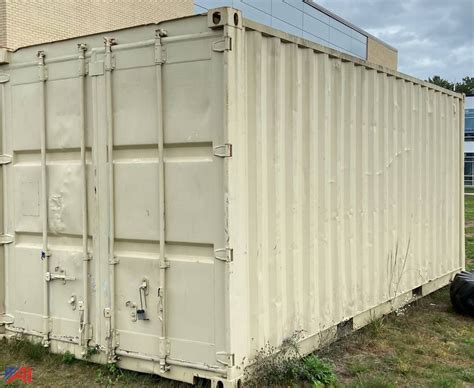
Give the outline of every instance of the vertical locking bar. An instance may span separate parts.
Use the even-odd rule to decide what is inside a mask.
[[[106,37],[104,38],[105,50],[105,81],[107,132],[107,138],[108,182],[109,204],[109,288],[110,292],[109,299],[109,313],[107,317],[109,321],[107,337],[108,342],[107,353],[108,362],[112,363],[116,361],[115,352],[116,345],[115,304],[115,265],[117,262],[115,258],[115,236],[114,177],[113,153],[114,139],[113,106],[113,100],[112,73],[113,69],[112,46],[116,44],[115,39]]]
[[[159,177],[159,195],[160,245],[160,256],[159,275],[160,289],[159,293],[161,329],[159,343],[159,355],[160,369],[162,373],[166,372],[168,368],[166,361],[167,356],[166,305],[166,271],[168,267],[168,263],[166,259],[166,227],[165,208],[166,204],[165,197],[165,176],[164,153],[164,128],[163,105],[163,65],[165,61],[163,51],[162,38],[167,37],[167,31],[160,29],[155,33],[155,56],[157,103],[158,128],[157,126],[158,136]]]
[[[83,261],[83,299],[82,308],[80,311],[81,315],[80,328],[80,342],[82,347],[87,347],[88,343],[90,330],[89,315],[89,262],[90,258],[88,250],[88,213],[87,190],[87,174],[86,151],[86,136],[85,113],[85,78],[86,74],[85,63],[85,54],[87,50],[87,45],[83,43],[78,44],[79,76],[78,80],[79,84],[79,113],[81,140],[80,138],[82,194],[82,239]]]
[[[5,165],[13,160],[4,154],[6,146],[5,142],[6,120],[6,108],[5,83],[9,81],[10,78],[8,74],[0,74],[0,155],[0,223],[0,242],[2,241],[1,236],[6,234],[6,230],[3,229],[6,210],[4,204],[5,199],[6,177],[6,170]],[[5,261],[6,249],[0,246],[0,318],[5,312]],[[1,61],[2,54],[2,49],[0,49],[0,63]],[[6,49],[4,52],[6,56]]]
[[[46,155],[47,149],[46,134],[47,128],[46,105],[46,82],[45,53],[39,50],[37,54],[38,64],[38,69],[41,91],[39,105],[39,109],[41,116],[39,123],[40,131],[41,166],[41,183],[42,197],[41,204],[42,226],[42,250],[41,254],[43,274],[49,273],[49,259],[50,255],[48,243],[48,198],[47,175],[47,160]],[[43,288],[43,346],[48,347],[50,343],[49,338],[50,327],[49,322],[50,318],[49,305],[49,283],[44,279]]]

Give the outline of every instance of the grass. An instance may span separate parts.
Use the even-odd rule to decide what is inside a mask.
[[[37,386],[70,386],[99,387],[115,385],[120,386],[160,386],[177,387],[185,385],[171,382],[152,375],[143,374],[127,371],[123,371],[117,368],[89,363],[75,359],[73,354],[67,352],[63,355],[50,354],[41,344],[34,344],[23,339],[10,340],[0,339],[0,373],[4,373],[6,366],[31,366],[33,370],[33,384]],[[0,381],[0,386],[11,386],[11,384],[6,385],[2,377]]]
[[[465,187],[464,192],[467,193],[474,193],[474,187]]]
[[[374,321],[361,330],[333,344],[318,354],[334,363],[339,386],[361,387],[474,387],[474,319],[457,315],[452,309],[449,298],[449,288],[445,287],[409,306],[402,315],[397,316],[393,314]],[[465,196],[466,243],[466,268],[474,271],[474,196]]]
[[[315,354],[311,354],[303,358],[300,355],[298,347],[298,340],[302,337],[302,332],[296,332],[293,336],[285,340],[279,350],[268,344],[258,352],[254,361],[252,368],[247,369],[245,379],[248,386],[259,387],[309,385],[315,387],[322,387],[335,384],[337,380],[332,364],[326,360],[322,359]]]
[[[466,226],[465,231],[466,265],[466,269],[470,270],[474,270],[474,196],[468,195],[465,198],[465,224]]]
[[[407,308],[402,315],[397,316],[394,314],[377,320],[361,330],[321,351],[319,355],[333,362],[340,386],[359,387],[412,387],[416,386],[443,387],[461,387],[474,383],[474,323],[472,318],[460,316],[454,313],[450,304],[448,287],[424,298]]]
[[[445,287],[409,306],[398,316],[394,314],[375,320],[364,328],[322,350],[299,361],[292,357],[290,363],[279,363],[279,380],[286,386],[294,385],[323,386],[322,381],[330,385],[365,388],[376,387],[474,387],[474,319],[460,316],[453,312],[449,299],[449,288]],[[28,365],[33,367],[33,381],[35,385],[48,386],[148,386],[183,387],[188,385],[169,381],[156,376],[121,370],[113,366],[103,366],[75,360],[73,354],[54,355],[47,352],[43,347],[21,340],[5,342],[0,342],[0,372],[4,371],[6,366]],[[466,268],[474,271],[474,196],[465,196],[466,236]],[[268,373],[264,379],[273,379]]]

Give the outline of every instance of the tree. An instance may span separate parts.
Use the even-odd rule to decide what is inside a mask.
[[[467,76],[463,78],[461,82],[452,83],[444,79],[437,75],[436,75],[426,81],[444,88],[450,90],[468,95],[474,94],[474,77]]]
[[[474,94],[474,77],[471,77],[467,76],[463,78],[462,82],[460,82],[456,83],[455,87],[455,91],[459,93],[464,93],[467,95]]]
[[[442,78],[438,75],[434,75],[433,78],[428,78],[428,82],[437,85],[446,89],[454,91],[454,83],[452,83]]]

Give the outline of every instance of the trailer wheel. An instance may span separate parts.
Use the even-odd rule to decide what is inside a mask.
[[[456,312],[460,314],[474,316],[474,272],[468,272],[464,271],[457,274],[451,284],[450,291],[450,296],[453,307]]]

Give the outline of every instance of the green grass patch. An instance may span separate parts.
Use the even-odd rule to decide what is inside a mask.
[[[298,347],[298,341],[301,337],[301,333],[297,331],[292,337],[285,340],[280,348],[276,348],[268,344],[261,349],[256,355],[255,362],[249,370],[248,368],[246,377],[247,385],[256,387],[285,386],[291,385],[310,384],[314,387],[332,386],[338,381],[333,369],[333,365],[329,362],[320,358],[314,354],[309,355],[306,357],[301,357]]]
[[[319,351],[320,356],[333,362],[338,373],[339,386],[366,387],[397,387],[401,386],[460,387],[471,384],[474,371],[474,323],[472,319],[455,314],[449,301],[449,287],[445,288],[425,297],[407,308],[403,315],[392,314],[384,318],[382,325],[376,320],[358,332],[337,342],[325,350]]]
[[[75,358],[74,354],[73,354],[68,351],[67,351],[63,354],[62,358],[62,362],[66,364],[72,364],[74,362]]]
[[[7,366],[29,366],[33,368],[33,385],[53,387],[60,386],[95,387],[114,386],[129,386],[152,387],[156,386],[165,387],[188,387],[189,385],[159,378],[159,376],[122,370],[116,366],[99,365],[75,359],[74,355],[68,351],[63,354],[52,354],[39,343],[32,343],[21,336],[7,340],[4,338],[0,340],[0,371],[4,371]],[[4,382],[0,379],[0,386],[4,386]]]
[[[469,226],[469,222],[474,222],[474,195],[466,195],[465,197],[464,195],[465,205],[465,221]]]

